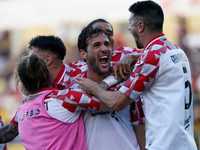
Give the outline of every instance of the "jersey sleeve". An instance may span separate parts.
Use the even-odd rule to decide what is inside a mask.
[[[95,97],[84,92],[80,89],[66,88],[68,89],[65,89],[57,91],[56,97],[57,101],[59,101],[63,107],[69,111],[74,113],[75,111],[86,110],[96,110],[96,111],[100,109],[100,101]]]
[[[71,63],[65,64],[66,68],[67,71],[68,69],[67,74],[70,82],[71,82],[79,76],[87,71],[88,68],[86,62],[83,60],[79,60],[81,61],[76,61]]]
[[[10,123],[17,125],[18,125],[18,111],[17,111],[14,116],[10,121]]]
[[[127,96],[134,100],[148,87],[155,81],[159,68],[159,58],[156,56],[160,56],[159,52],[158,50],[158,54],[153,51],[149,51],[149,52],[142,54],[142,55],[137,61],[134,67],[130,77],[127,79],[123,85],[119,90]]]
[[[124,57],[125,55],[129,54],[138,55],[136,56],[141,56],[142,52],[142,51],[135,48],[127,47],[120,47],[112,51],[112,56],[111,63],[113,64],[114,63],[115,64],[116,63]]]
[[[141,97],[138,98],[138,99],[133,102],[132,101],[131,110],[131,121],[133,125],[140,125],[146,123],[145,117],[144,113],[143,104]]]

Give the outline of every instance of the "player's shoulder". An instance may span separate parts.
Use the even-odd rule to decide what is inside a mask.
[[[139,55],[139,57],[142,53],[142,51],[138,49],[130,47],[120,47],[118,48],[113,50],[112,53],[112,57],[116,57],[114,56],[118,55],[116,56],[121,55],[125,55],[130,54]]]
[[[67,74],[71,77],[77,76],[78,75],[86,71],[87,71],[87,65],[85,61],[84,60],[81,60],[77,61],[65,64],[66,71],[66,75]]]
[[[83,66],[87,65],[85,64],[87,63],[83,60],[80,60],[76,61],[64,64],[66,68],[77,68]]]
[[[137,49],[138,48],[126,47],[120,47],[118,48],[113,50],[113,52],[137,52],[141,53],[141,50]]]

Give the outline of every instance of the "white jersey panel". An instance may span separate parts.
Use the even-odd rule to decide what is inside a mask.
[[[146,116],[148,124],[148,129],[146,133],[147,141],[147,148],[154,149],[161,149],[165,148],[168,150],[169,148],[177,150],[195,150],[193,136],[193,116],[191,87],[190,68],[189,63],[185,55],[182,50],[178,49],[169,51],[163,55],[160,59],[160,68],[158,72],[157,77],[158,77],[151,87],[146,89],[146,90],[142,95],[144,99],[144,103],[146,111]],[[187,143],[191,140],[191,145]],[[187,91],[185,96],[184,94],[186,90]]]
[[[134,132],[133,127],[131,123],[130,112],[130,107],[128,106],[123,110],[118,112],[112,111],[98,111],[100,112],[94,111],[84,111],[83,115],[85,127],[85,131],[87,143],[87,149],[90,150],[140,150],[139,146],[137,142],[136,136]]]

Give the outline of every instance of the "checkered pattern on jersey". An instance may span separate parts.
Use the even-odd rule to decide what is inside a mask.
[[[142,98],[140,95],[138,99],[137,99],[132,103],[131,104],[131,121],[133,125],[137,125],[146,123],[144,112],[144,107],[143,103]]]
[[[83,108],[91,110],[99,110],[99,100],[95,97],[85,93],[78,89],[78,84],[75,83],[75,81],[71,81],[70,85],[66,91],[60,93],[59,99],[63,101],[61,105],[70,111],[73,112],[78,109],[83,109]],[[145,123],[145,118],[142,105],[143,105],[141,99],[138,99],[132,103],[131,110],[130,109],[131,117],[131,121],[133,125],[136,125]],[[123,84],[123,82],[109,88],[108,91],[116,91],[120,89],[120,88]],[[86,78],[87,71],[80,77]],[[60,94],[64,94],[63,96]]]
[[[49,96],[49,98],[53,98],[53,97],[65,108],[69,111],[73,113],[78,110],[99,110],[100,106],[100,102],[99,101],[96,97],[89,95],[85,95],[83,91],[80,89],[76,89],[68,88],[66,89],[61,90],[51,93]]]
[[[126,55],[129,54],[133,54],[139,56],[142,54],[142,51],[135,48],[125,47],[119,47],[118,49],[114,50],[113,50],[112,54],[112,58],[111,62],[112,66],[113,66]]]
[[[150,42],[144,50],[142,55],[137,61],[130,77],[129,78],[120,89],[121,92],[123,93],[127,96],[133,99],[136,99],[141,93],[143,91],[151,85],[155,80],[156,79],[159,68],[160,57],[166,53],[168,51],[176,49],[179,49],[179,47],[172,43],[167,41],[163,33],[162,36],[156,38]]]

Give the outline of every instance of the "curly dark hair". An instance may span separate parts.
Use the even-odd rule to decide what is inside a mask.
[[[56,54],[59,59],[63,60],[66,54],[66,48],[64,44],[60,38],[52,35],[48,36],[44,36],[40,35],[41,36],[38,36],[32,39],[29,43],[28,49],[29,48],[30,50],[32,46],[37,47],[41,50],[44,51],[49,51],[55,54]]]
[[[108,38],[110,42],[110,37],[107,32],[102,29],[101,27],[95,27],[97,28],[88,27],[88,26],[84,28],[83,29],[80,34],[78,38],[78,45],[77,43],[79,51],[82,49],[86,51],[87,52],[88,41],[92,38],[99,36],[101,34],[105,34]]]

